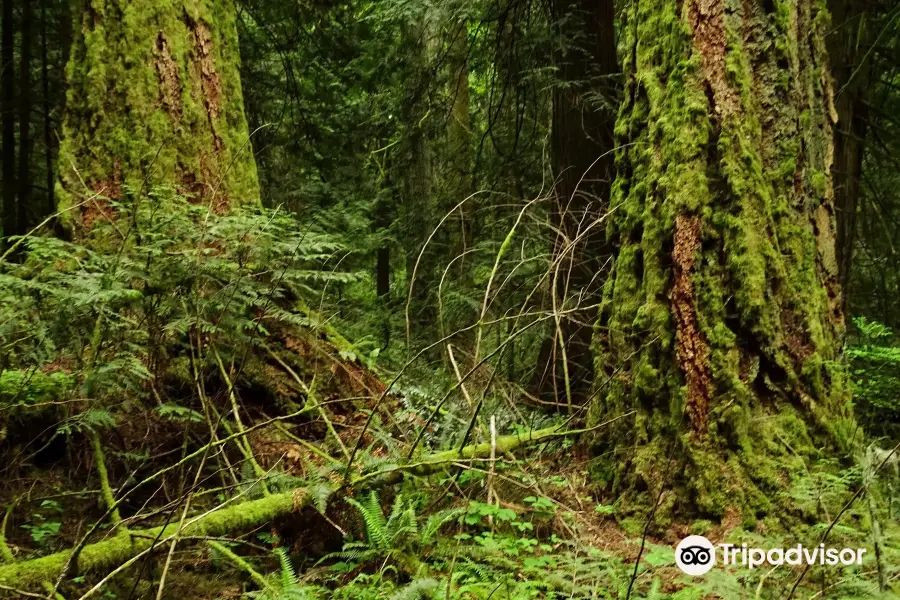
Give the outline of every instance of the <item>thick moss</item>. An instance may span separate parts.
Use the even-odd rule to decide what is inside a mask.
[[[58,194],[63,211],[95,194],[114,200],[124,200],[132,194],[161,185],[173,188],[221,210],[235,203],[259,203],[257,175],[244,110],[239,71],[239,55],[233,0],[89,0],[75,19],[76,37],[67,67],[68,91],[59,160]],[[89,226],[106,204],[90,202],[80,211],[74,211],[66,216]]]
[[[590,409],[593,423],[636,408],[638,420],[597,441],[600,458],[597,473],[625,496],[661,485],[674,457],[679,464],[674,512],[720,515],[732,505],[752,514],[771,510],[767,494],[781,480],[782,466],[796,460],[785,444],[813,453],[809,431],[838,447],[843,429],[852,421],[837,355],[843,328],[834,258],[833,190],[830,177],[831,137],[834,119],[823,38],[828,14],[819,0],[752,1],[720,0],[645,0],[631,5],[624,28],[627,87],[616,128],[618,149],[609,236],[618,244],[613,273],[606,285],[595,335],[597,399]],[[634,452],[607,452],[637,446]]]

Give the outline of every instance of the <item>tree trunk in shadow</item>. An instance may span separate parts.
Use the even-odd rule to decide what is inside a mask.
[[[32,1],[27,1],[23,3],[21,33],[21,53],[18,120],[19,118],[19,147],[18,194],[17,231],[24,233],[29,225],[29,216],[37,212],[32,205],[32,184],[30,172],[31,147],[32,82],[31,77],[34,10]]]
[[[0,69],[0,115],[2,142],[2,223],[4,236],[19,234],[16,197],[15,130],[15,106],[14,29],[13,0],[3,0],[0,39]]]
[[[531,390],[535,393],[572,406],[582,405],[586,399],[594,376],[590,345],[598,295],[609,253],[601,217],[607,210],[614,165],[613,130],[618,99],[617,78],[618,70],[614,26],[614,2],[610,0],[552,0],[551,11],[560,47],[555,60],[560,79],[552,97],[551,160],[555,180],[552,216],[555,233],[553,255],[556,260],[553,287],[556,310],[579,308],[560,320],[553,339],[544,342]]]
[[[828,4],[835,29],[827,38],[835,85],[835,106],[838,118],[835,133],[833,172],[837,229],[837,250],[840,282],[844,292],[843,299],[846,310],[851,269],[865,140],[867,134],[868,104],[873,58],[871,54],[873,35],[878,31],[872,20],[875,12],[868,3],[851,0],[831,0]]]

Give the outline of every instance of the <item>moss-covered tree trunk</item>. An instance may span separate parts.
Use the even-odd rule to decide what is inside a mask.
[[[829,19],[823,0],[642,0],[631,5],[626,24],[626,93],[617,121],[617,178],[613,187],[610,238],[615,245],[614,271],[605,286],[595,335],[596,399],[592,407],[593,421],[634,409],[633,421],[604,436],[596,474],[627,501],[643,491],[669,485],[664,504],[675,512],[716,515],[736,506],[748,518],[772,512],[772,501],[785,486],[783,464],[801,468],[797,458],[849,440],[852,424],[837,358],[844,324],[835,253],[834,196],[831,172],[836,114],[825,42]]]
[[[162,184],[222,211],[235,204],[259,203],[258,181],[244,112],[239,70],[239,58],[234,0],[87,0],[75,17],[75,35],[67,69],[68,94],[59,159],[59,203],[63,210],[96,195],[120,201]],[[72,211],[86,228],[106,205],[91,201],[79,211]]]

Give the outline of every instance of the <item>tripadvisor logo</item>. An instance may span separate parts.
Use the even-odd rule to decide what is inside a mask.
[[[683,539],[677,547],[675,553],[676,563],[681,570],[687,574],[692,575],[702,575],[708,572],[715,564],[715,550],[712,543],[706,538],[702,536],[692,535]]]
[[[847,565],[862,564],[863,556],[867,550],[863,548],[827,548],[822,544],[812,548],[807,548],[801,545],[789,548],[774,548],[767,550],[748,547],[747,543],[739,546],[726,543],[719,544],[715,546],[704,536],[691,535],[683,539],[676,548],[675,557],[677,566],[688,575],[704,575],[715,565],[717,551],[723,565],[740,565],[753,569],[765,564],[774,566],[786,564],[790,565],[815,564],[833,566],[840,564]]]

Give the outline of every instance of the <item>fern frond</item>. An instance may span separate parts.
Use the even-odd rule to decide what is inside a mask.
[[[347,497],[347,501],[357,509],[364,522],[366,529],[367,539],[371,545],[385,551],[390,549],[390,539],[387,530],[387,521],[382,511],[377,493],[373,490],[362,502]]]
[[[457,507],[440,511],[429,516],[421,530],[419,538],[423,545],[429,545],[434,541],[441,528],[446,524],[456,519],[460,516],[465,513],[465,508]]]
[[[275,548],[275,552],[278,556],[281,569],[281,574],[282,586],[285,590],[297,584],[298,582],[296,572],[291,562],[287,552],[283,547]]]

